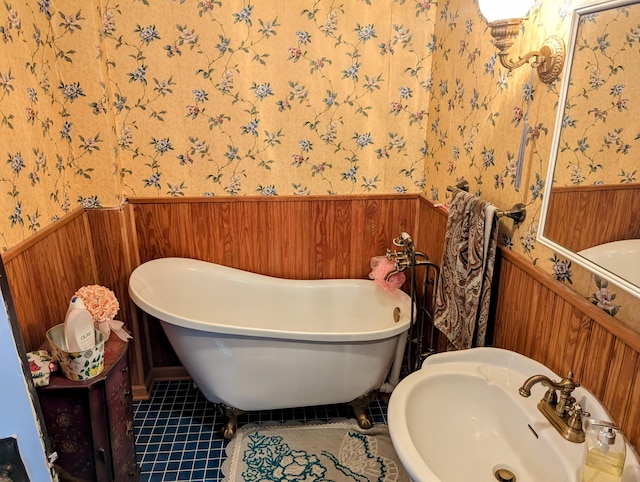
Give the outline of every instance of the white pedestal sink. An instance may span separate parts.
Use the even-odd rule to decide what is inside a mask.
[[[540,363],[511,351],[494,348],[475,348],[468,350],[438,354],[428,357],[421,369],[402,380],[392,393],[388,410],[388,424],[393,444],[400,460],[414,482],[457,482],[461,481],[492,482],[514,474],[516,482],[563,482],[580,481],[585,444],[567,441],[556,431],[538,409],[537,405],[547,389],[540,385],[533,386],[531,398],[523,398],[517,391],[531,375],[542,374],[556,381],[562,378]],[[612,420],[605,409],[591,393],[579,386],[573,393],[579,403],[595,420]],[[626,465],[622,481],[627,482],[640,482],[640,464],[632,447],[627,445]]]

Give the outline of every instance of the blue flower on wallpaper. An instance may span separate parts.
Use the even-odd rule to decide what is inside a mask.
[[[311,36],[308,32],[304,31],[297,31],[296,34],[297,40],[299,44],[304,45],[311,42]]]
[[[81,96],[85,96],[85,94],[80,86],[79,82],[67,84],[60,82],[59,87],[64,97],[72,103],[76,99]]]
[[[228,49],[231,42],[231,39],[220,35],[217,37],[219,38],[219,42],[215,45],[215,48],[222,54],[224,54]]]
[[[313,149],[313,145],[311,141],[307,139],[303,139],[298,142],[301,151],[304,152],[308,152],[312,150]]]
[[[534,183],[530,187],[530,191],[534,200],[538,198],[540,196],[545,184],[544,180],[541,178],[539,173],[536,173],[536,178]]]
[[[492,77],[494,76],[495,72],[496,55],[494,53],[484,65],[485,71],[484,73],[489,75]]]
[[[373,38],[377,38],[375,30],[373,24],[362,26],[358,23],[355,30],[358,34],[359,39],[364,43]]]
[[[40,0],[38,3],[40,12],[44,13],[47,17],[47,18],[51,18],[51,14],[50,10],[51,4],[50,0]]]
[[[625,88],[625,84],[616,84],[614,85],[613,85],[609,93],[613,96],[621,96]]]
[[[135,69],[132,73],[126,73],[129,78],[129,82],[139,81],[140,82],[145,85],[147,84],[146,77],[147,66],[143,64]]]
[[[258,192],[263,196],[277,196],[277,192],[275,187],[274,185],[270,185],[266,186],[259,185],[257,189]]]
[[[17,201],[12,214],[9,217],[12,226],[13,226],[17,224],[24,225],[24,221],[22,217],[22,203],[21,201]]]
[[[254,7],[251,5],[243,8],[237,13],[232,14],[235,18],[234,23],[238,23],[243,22],[247,24],[248,26],[252,26],[251,16]]]
[[[448,81],[446,80],[442,80],[439,85],[439,91],[442,98],[448,94]]]
[[[11,169],[15,175],[19,175],[21,171],[25,166],[24,161],[20,152],[13,155],[9,154],[9,158],[6,162],[10,165]]]
[[[569,127],[575,128],[577,123],[577,121],[567,114],[565,114],[562,121],[562,128]]]
[[[337,98],[337,93],[327,90],[327,95],[323,100],[327,107],[331,107],[335,102]]]
[[[557,257],[556,253],[553,253],[553,257],[548,259],[553,263],[552,272],[552,277],[561,282],[568,282],[569,284],[573,284],[572,277],[571,262],[567,260],[562,260]]]
[[[356,180],[356,176],[358,171],[358,166],[352,166],[345,172],[341,174],[341,179],[343,180],[347,180],[353,182],[357,181]]]
[[[208,100],[208,95],[205,90],[201,89],[195,89],[193,90],[192,91],[193,95],[196,102],[204,102]]]
[[[126,104],[127,97],[121,95],[117,93],[115,93],[115,97],[116,99],[114,103],[114,107],[118,113],[122,111],[125,108]]]
[[[158,172],[154,172],[149,178],[143,180],[143,183],[145,187],[154,187],[158,189],[160,188],[160,180],[162,175]]]
[[[251,90],[254,90],[256,97],[261,101],[262,101],[269,96],[275,95],[274,94],[269,82],[265,83],[259,85],[254,82],[251,87]]]
[[[505,233],[502,233],[501,237],[502,241],[502,245],[510,250],[513,249],[513,242],[512,237]]]
[[[528,101],[533,100],[534,89],[532,84],[528,83],[524,83],[522,87],[522,98],[524,101]]]
[[[96,195],[93,195],[88,197],[78,196],[78,202],[83,208],[87,209],[96,208],[100,208],[101,204]]]
[[[404,99],[408,99],[412,97],[413,93],[410,87],[405,86],[401,86],[398,90],[400,98]]]
[[[173,150],[173,147],[169,138],[156,139],[152,137],[151,143],[154,147],[155,151],[161,155],[165,154],[168,150]]]
[[[224,154],[226,158],[230,161],[231,161],[235,159],[238,153],[239,148],[229,145],[228,144],[228,148],[225,154]]]
[[[243,134],[250,134],[256,137],[258,136],[258,132],[257,130],[260,122],[258,119],[254,119],[244,126],[241,127],[242,133]]]
[[[607,33],[602,36],[598,37],[596,40],[599,49],[601,53],[604,53],[611,45],[609,41],[608,40],[608,33]]]
[[[488,149],[485,147],[482,152],[483,160],[483,165],[485,169],[487,169],[491,166],[495,165],[494,160],[494,149]]]
[[[356,142],[356,145],[361,149],[365,148],[368,145],[373,144],[373,141],[371,137],[370,133],[367,133],[359,134],[356,132],[353,138]]]
[[[356,81],[358,80],[358,74],[360,66],[360,64],[358,63],[353,63],[348,69],[344,70],[341,71],[343,75],[341,78],[346,79],[350,78]]]
[[[65,121],[62,128],[60,132],[61,138],[62,139],[71,142],[71,137],[70,135],[73,124],[74,123],[68,122],[70,121]]]
[[[157,31],[154,25],[148,26],[143,28],[138,24],[136,24],[136,28],[133,32],[139,33],[140,39],[146,44],[144,45],[149,45],[151,41],[160,39],[159,33]]]

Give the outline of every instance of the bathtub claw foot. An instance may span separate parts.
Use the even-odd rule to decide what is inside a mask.
[[[366,430],[373,426],[373,419],[368,415],[367,410],[370,404],[375,398],[377,395],[377,390],[373,390],[361,396],[349,403],[353,410],[359,427]]]
[[[235,435],[237,428],[238,422],[238,418],[243,412],[242,410],[222,404],[217,404],[217,408],[220,413],[227,417],[227,420],[221,431],[225,440],[231,440]]]

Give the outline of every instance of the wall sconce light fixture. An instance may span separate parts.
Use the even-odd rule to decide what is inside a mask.
[[[536,0],[477,0],[481,13],[487,21],[494,39],[500,61],[505,68],[512,70],[529,63],[537,69],[538,75],[543,82],[549,84],[556,80],[562,70],[565,59],[565,42],[558,36],[549,36],[538,51],[532,51],[520,57],[515,61],[508,59],[509,51],[520,29],[523,20]]]

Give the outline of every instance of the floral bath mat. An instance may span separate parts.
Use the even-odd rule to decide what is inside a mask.
[[[240,427],[226,449],[227,457],[222,467],[224,482],[301,481],[317,481],[402,482],[410,480],[396,456],[386,425],[378,423],[368,430],[361,430],[354,419],[325,423],[252,425]]]

